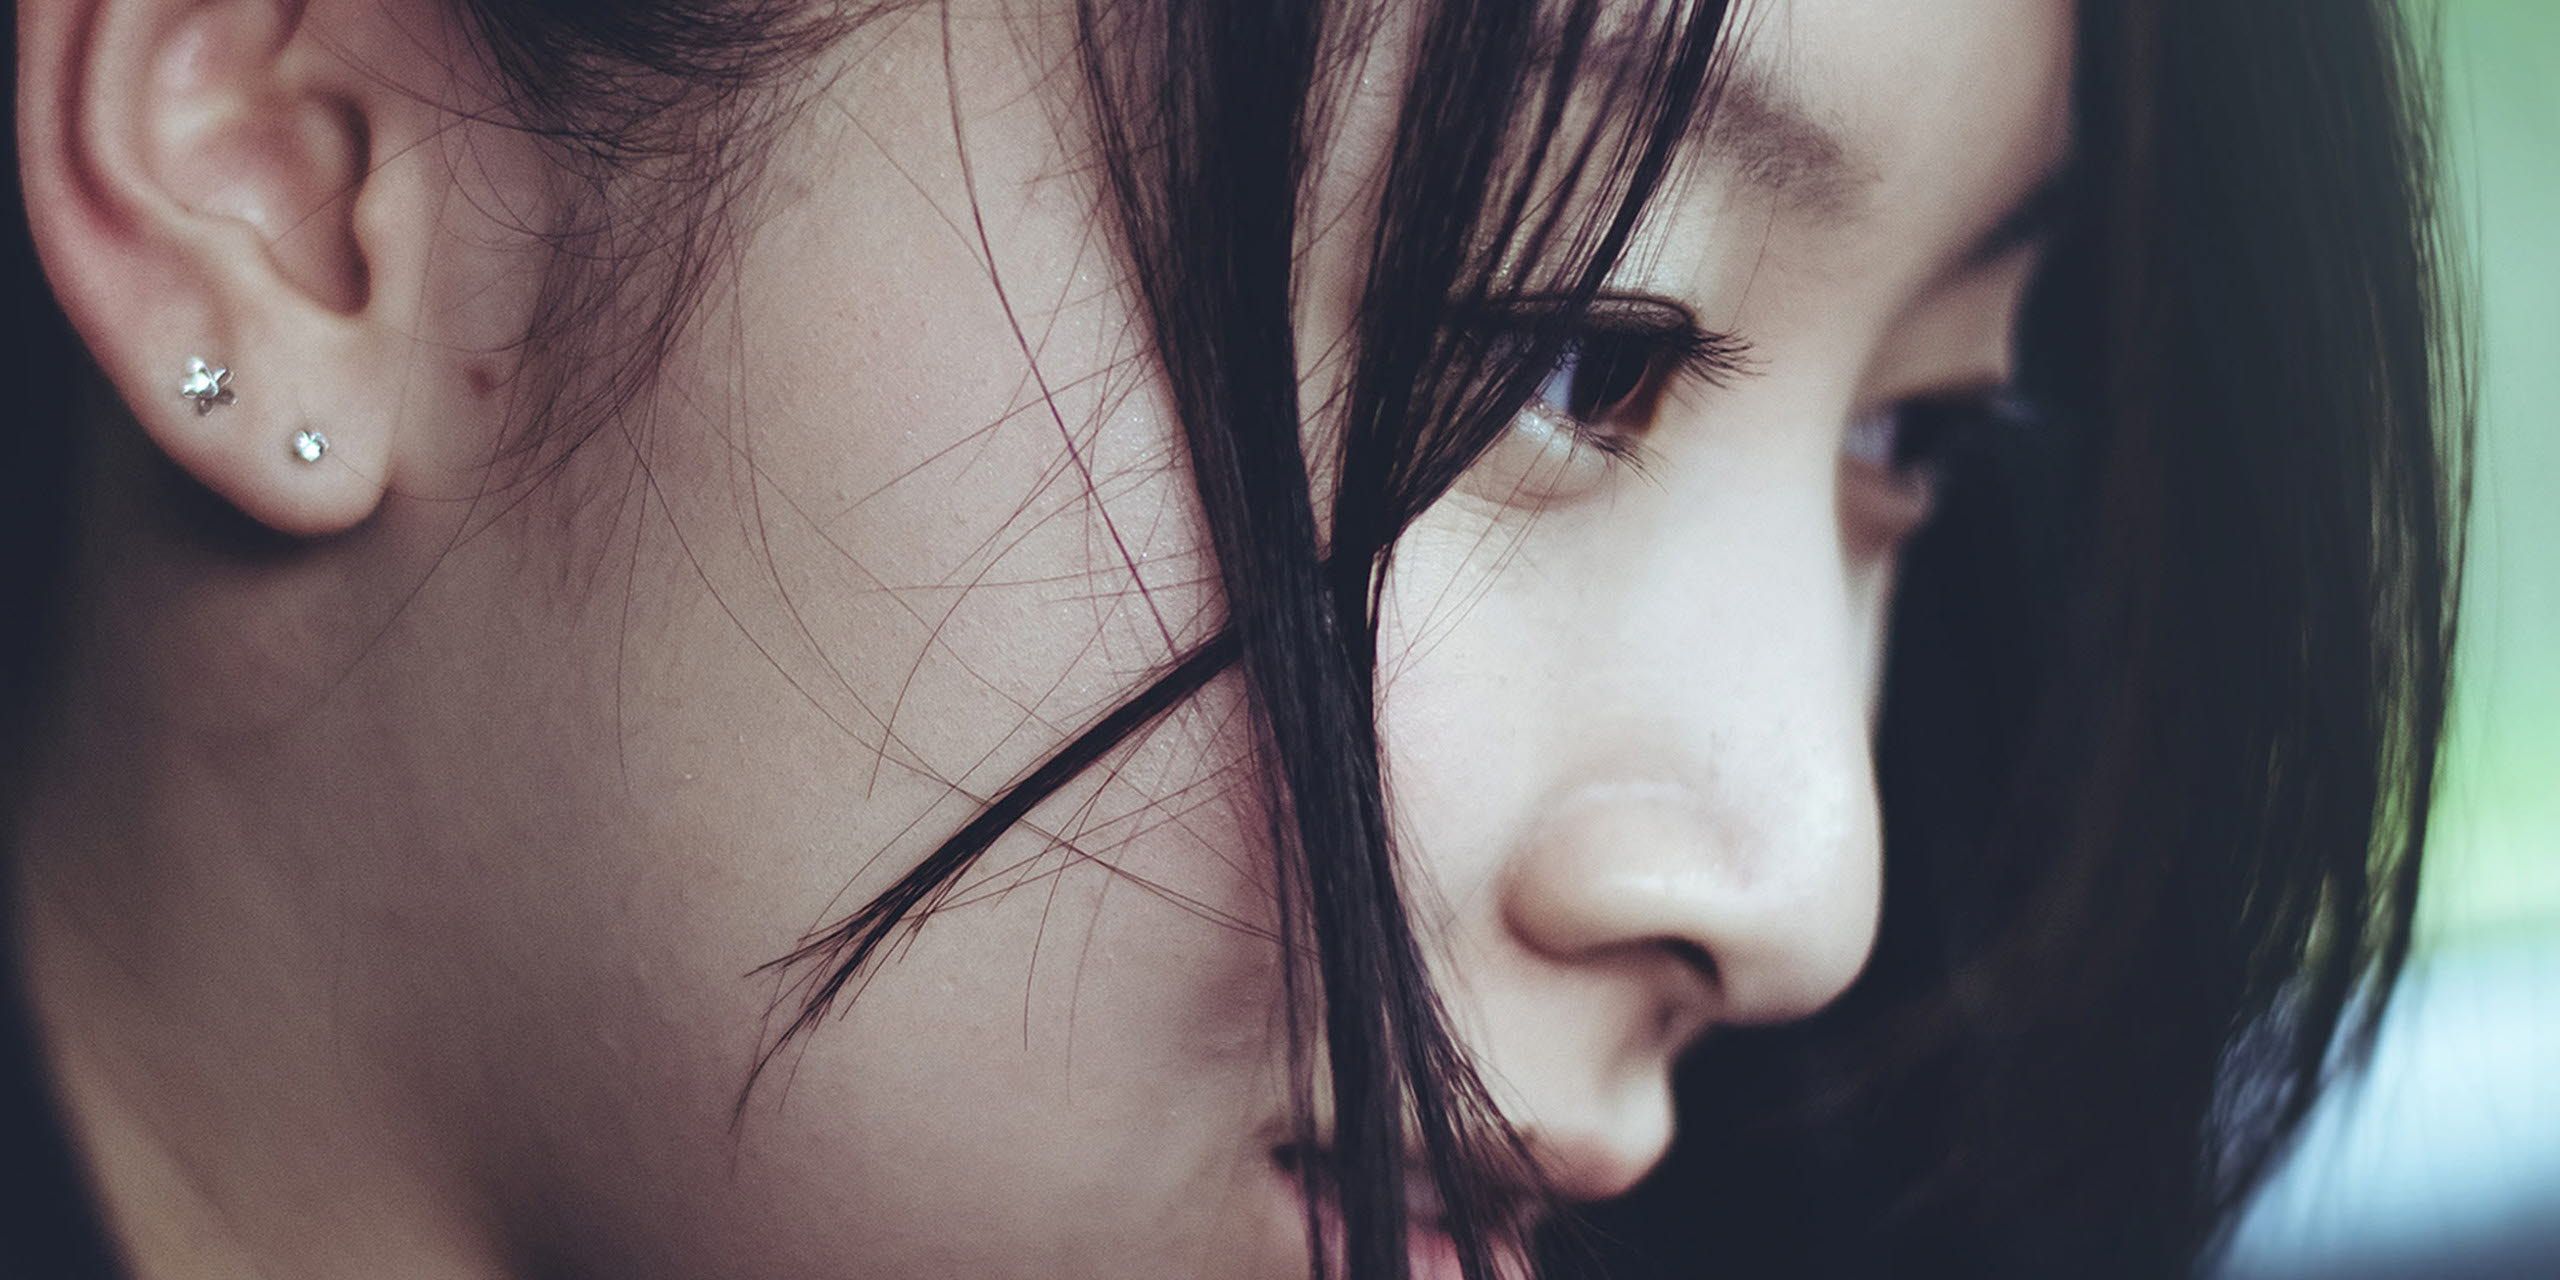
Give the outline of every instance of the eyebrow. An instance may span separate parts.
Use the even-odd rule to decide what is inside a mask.
[[[1748,182],[1772,194],[1801,214],[1834,225],[1856,220],[1881,178],[1881,171],[1764,66],[1738,62],[1715,89],[1689,142]],[[1983,268],[2048,236],[2060,221],[2072,186],[2073,163],[2066,157],[2006,208],[1955,260],[1956,270],[1968,272]]]
[[[1839,132],[1821,120],[1762,66],[1735,64],[1712,91],[1689,141],[1731,168],[1738,176],[1776,196],[1801,213],[1831,223],[1854,221],[1882,176],[1878,168],[1856,156]]]

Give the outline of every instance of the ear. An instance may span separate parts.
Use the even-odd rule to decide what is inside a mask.
[[[439,62],[437,7],[372,0],[45,0],[20,5],[19,142],[27,211],[40,258],[65,312],[151,441],[182,469],[248,516],[289,535],[326,536],[365,521],[409,461],[451,451],[449,442],[403,437],[472,420],[452,399],[486,394],[492,379],[482,363],[511,340],[507,299],[480,298],[482,334],[427,331],[440,278],[473,273],[472,256],[501,250],[449,234],[456,175],[436,143],[456,123],[451,62],[413,86],[383,66]]]

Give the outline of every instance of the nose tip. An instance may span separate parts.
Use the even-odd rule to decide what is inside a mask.
[[[1879,905],[1878,839],[1871,791],[1861,788],[1855,802],[1804,804],[1800,792],[1789,803],[1746,807],[1675,781],[1624,781],[1585,786],[1550,808],[1512,865],[1502,904],[1510,927],[1526,946],[1563,964],[1655,954],[1656,995],[1679,1025],[1775,1023],[1811,1015],[1840,995],[1861,971],[1873,941]]]

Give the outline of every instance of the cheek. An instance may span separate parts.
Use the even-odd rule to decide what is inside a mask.
[[[992,71],[962,77],[975,196],[1002,288],[993,284],[971,221],[972,191],[953,163],[939,50],[847,79],[864,87],[846,113],[814,112],[783,148],[778,193],[740,254],[735,291],[675,376],[682,384],[649,448],[668,478],[656,495],[683,535],[674,551],[716,597],[713,624],[745,632],[757,657],[834,737],[868,796],[900,776],[965,796],[987,797],[1212,628],[1217,597],[1169,413],[1128,345],[1141,326],[1114,285],[1089,215],[1036,97]]]
[[[1102,785],[1079,788],[1033,816],[1033,826],[999,842],[925,928],[906,939],[848,1010],[784,1059],[788,1082],[769,1081],[743,1136],[760,1194],[786,1197],[834,1224],[880,1274],[1187,1274],[1177,1259],[1225,1238],[1266,1177],[1258,1134],[1283,1106],[1278,992],[1257,867],[1216,779],[1182,790],[1226,700],[1223,692],[1173,722]]]
[[[1553,614],[1563,603],[1535,526],[1495,507],[1459,495],[1436,505],[1401,540],[1383,601],[1380,631],[1379,716],[1396,814],[1415,837],[1405,845],[1423,879],[1449,905],[1478,897],[1499,871],[1506,806],[1501,798],[1529,796],[1538,784],[1532,744],[1552,744],[1570,728],[1547,719],[1540,675],[1551,655],[1544,651],[1566,637]]]
[[[752,444],[688,422],[654,460],[660,485],[642,529],[620,685],[628,803],[614,854],[649,892],[629,899],[653,967],[691,975],[667,1020],[724,1027],[735,1051],[776,1030],[817,969],[743,977],[885,889],[1014,780],[1208,631],[1214,617],[1183,473],[1167,466],[1160,421],[1079,391],[1058,397],[1075,449],[1037,400],[1023,412],[1019,354],[981,345],[994,376],[931,368],[950,348],[918,352],[880,343],[857,368],[860,381],[931,388],[885,414],[812,392],[814,380],[753,370],[739,380]],[[1149,1214],[1153,1248],[1222,1230],[1196,1189],[1241,1184],[1261,1104],[1280,1099],[1267,897],[1230,690],[1219,689],[1167,720],[986,851],[912,939],[902,934],[849,1009],[785,1055],[751,1110],[733,1186],[682,1212],[769,1202],[894,1274],[1010,1274],[1023,1260],[1094,1248],[1091,1274],[1148,1275],[1100,1226]],[[695,1066],[665,1102],[716,1117],[744,1078],[743,1054]],[[1077,369],[1074,344],[1062,344],[1047,368]],[[709,1169],[666,1181],[703,1192]],[[719,1152],[716,1125],[690,1135]]]
[[[834,1019],[779,1058],[733,1134],[728,1115],[755,1051],[793,1010],[811,970],[748,975],[894,882],[1014,779],[1209,633],[1220,615],[1195,499],[1166,414],[1127,344],[1142,329],[1109,282],[1084,200],[1067,198],[1034,100],[973,113],[972,158],[1013,314],[946,216],[968,208],[955,174],[833,126],[792,143],[799,172],[739,251],[735,279],[665,371],[603,563],[629,587],[587,648],[617,744],[571,780],[597,818],[559,836],[603,886],[575,892],[583,925],[546,952],[576,1026],[543,1034],[574,1065],[581,1040],[626,1046],[610,1081],[563,1069],[539,1093],[581,1123],[541,1158],[657,1170],[651,1179],[595,1177],[636,1253],[626,1274],[745,1272],[737,1258],[864,1258],[870,1274],[1009,1274],[1042,1257],[1077,1273],[1185,1276],[1214,1240],[1233,1257],[1275,1247],[1234,1197],[1261,1194],[1267,1127],[1287,1106],[1267,877],[1233,689],[1217,684],[991,847]],[[943,116],[940,86],[905,96]]]

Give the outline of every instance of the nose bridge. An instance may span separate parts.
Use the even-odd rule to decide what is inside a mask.
[[[1593,661],[1558,689],[1577,726],[1544,779],[1548,791],[1510,860],[1503,907],[1524,945],[1567,962],[1651,951],[1684,958],[1701,975],[1705,1018],[1758,1024],[1806,1016],[1833,1000],[1861,970],[1874,936],[1880,887],[1879,840],[1867,727],[1864,621],[1856,616],[1831,522],[1796,537],[1770,537],[1780,511],[1749,513],[1761,536],[1743,541],[1701,530],[1696,540],[1718,547],[1712,559],[1682,554],[1680,539],[1665,539],[1659,563],[1630,574],[1587,617]]]

